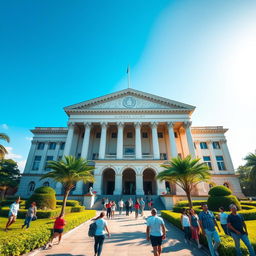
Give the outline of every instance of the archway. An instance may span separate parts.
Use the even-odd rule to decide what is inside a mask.
[[[156,175],[153,169],[147,168],[149,169],[145,169],[143,173],[143,187],[145,195],[155,195],[157,194],[157,190]]]
[[[136,189],[136,174],[134,170],[130,168],[123,170],[122,179],[122,190],[124,195],[135,195]]]
[[[104,169],[103,176],[102,189],[103,195],[113,195],[113,194],[115,187],[115,171],[113,169],[109,168],[105,170]]]

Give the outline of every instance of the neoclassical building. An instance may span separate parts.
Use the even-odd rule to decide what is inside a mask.
[[[160,165],[174,157],[184,157],[189,154],[194,157],[198,157],[208,165],[212,174],[211,182],[207,184],[199,184],[192,193],[196,196],[206,196],[210,187],[216,184],[228,186],[238,196],[242,195],[240,186],[233,167],[225,136],[227,130],[221,126],[192,127],[191,116],[196,107],[133,89],[126,89],[117,92],[63,108],[68,116],[68,127],[37,127],[32,130],[33,138],[26,165],[21,181],[18,194],[26,198],[38,187],[44,185],[53,187],[59,195],[63,192],[62,185],[51,180],[40,180],[41,175],[49,171],[46,167],[47,161],[60,159],[65,155],[72,155],[90,160],[90,164],[95,165],[95,184],[85,184],[78,182],[72,193],[73,197],[85,195],[88,191],[88,187],[93,185],[93,189],[99,195],[160,195],[169,192],[173,195],[184,195],[183,191],[178,187],[167,182],[156,181],[155,177],[162,169]]]

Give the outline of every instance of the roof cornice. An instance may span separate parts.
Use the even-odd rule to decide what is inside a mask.
[[[194,134],[202,134],[217,133],[221,133],[223,134],[227,132],[228,130],[227,128],[223,128],[223,126],[204,126],[202,127],[191,127],[191,133]]]

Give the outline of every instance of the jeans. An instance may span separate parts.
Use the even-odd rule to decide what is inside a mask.
[[[191,232],[190,227],[184,227],[184,229],[185,239],[189,241],[191,238]]]
[[[107,208],[107,218],[110,218],[111,216],[111,208]]]
[[[119,213],[121,216],[123,209],[123,207],[119,207]]]
[[[129,209],[130,211],[129,207],[126,207],[126,216],[129,216]]]
[[[208,245],[210,252],[211,256],[215,256],[216,255],[215,253],[215,249],[216,251],[220,243],[220,238],[216,230],[212,231],[205,229],[206,238],[207,238]],[[213,246],[213,239],[215,243],[214,244]]]
[[[98,236],[94,236],[95,242],[94,247],[94,251],[96,255],[97,253],[97,256],[100,256],[102,251],[103,244],[105,237],[104,235],[100,235]]]
[[[29,228],[30,224],[31,220],[32,222],[32,217],[26,217],[24,222],[24,226],[26,226],[26,228]]]
[[[239,235],[233,232],[231,232],[231,235],[235,243],[236,251],[237,256],[241,256],[242,254],[242,252],[240,248],[240,240],[242,240],[248,249],[249,251],[249,255],[251,256],[255,256],[255,252],[250,242],[247,234],[241,234]]]
[[[230,235],[229,232],[227,225],[228,224],[221,224],[223,230],[226,235]]]

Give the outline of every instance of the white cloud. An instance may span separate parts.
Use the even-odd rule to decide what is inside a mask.
[[[14,160],[21,159],[24,157],[21,155],[13,153],[13,148],[11,147],[4,147],[7,149],[8,153],[5,157],[5,159],[13,159]]]
[[[7,124],[1,124],[1,128],[5,129],[3,130],[8,130],[9,128]]]
[[[33,138],[31,137],[25,137],[26,140],[31,141],[32,141]]]
[[[20,171],[23,172],[26,164],[26,160],[20,160],[22,161],[18,161],[17,163]]]

